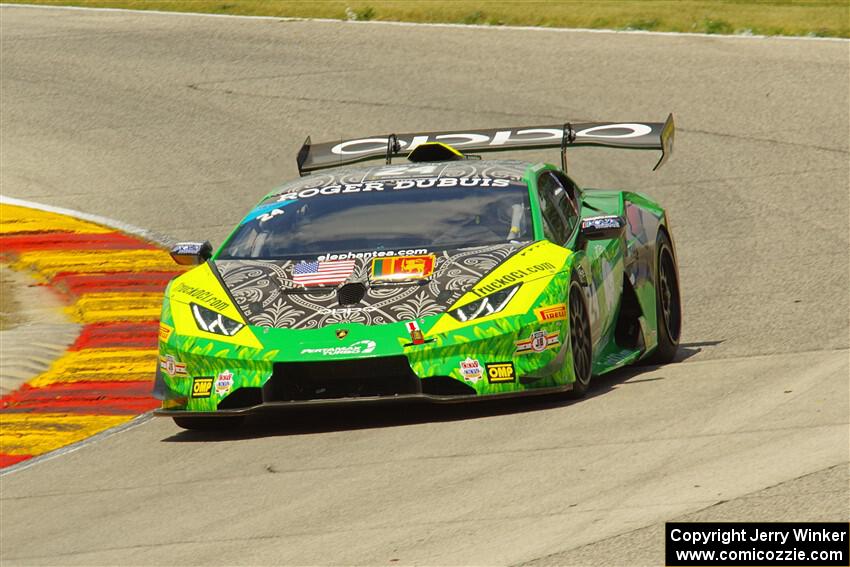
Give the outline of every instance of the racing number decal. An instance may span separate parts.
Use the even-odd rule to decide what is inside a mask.
[[[435,173],[441,166],[431,165],[414,165],[407,164],[383,168],[379,171],[372,174],[375,177],[390,177],[413,176],[429,176]]]

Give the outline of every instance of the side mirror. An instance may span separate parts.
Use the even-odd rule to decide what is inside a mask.
[[[195,265],[202,264],[212,256],[213,248],[208,240],[203,242],[181,242],[174,245],[170,251],[170,255],[175,262],[180,265]]]
[[[622,233],[626,224],[625,219],[616,215],[609,215],[605,216],[599,216],[582,219],[579,237],[582,243],[593,240],[604,240],[618,238]]]

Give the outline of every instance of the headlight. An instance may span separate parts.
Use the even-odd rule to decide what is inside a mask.
[[[233,336],[245,326],[243,324],[222,315],[197,304],[191,303],[190,306],[197,325],[201,330],[212,333],[227,336]]]
[[[517,284],[510,287],[491,294],[481,299],[450,311],[449,314],[460,321],[464,322],[487,316],[502,311],[507,305],[519,288],[521,284]]]

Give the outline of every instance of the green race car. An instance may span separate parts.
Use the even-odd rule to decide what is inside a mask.
[[[250,412],[281,406],[381,402],[418,399],[447,402],[560,392],[581,397],[594,377],[634,362],[665,363],[674,359],[681,330],[681,305],[675,249],[664,209],[645,195],[625,191],[581,189],[565,174],[567,147],[586,145],[662,150],[657,168],[671,153],[674,129],[671,115],[665,123],[598,123],[381,136],[321,144],[306,141],[297,158],[302,178],[285,184],[265,197],[242,221],[215,253],[207,241],[180,243],[171,250],[177,263],[198,265],[170,282],[163,302],[155,393],[163,402],[156,414],[171,417],[184,429],[229,426]],[[551,147],[561,149],[561,167],[510,160],[483,160],[469,153]],[[363,167],[352,163],[383,158],[387,164]],[[403,155],[409,163],[391,163]]]

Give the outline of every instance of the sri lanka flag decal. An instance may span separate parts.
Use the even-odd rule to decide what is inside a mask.
[[[371,280],[376,281],[386,280],[395,281],[402,280],[421,279],[429,277],[433,272],[436,261],[436,257],[432,254],[427,255],[409,256],[395,256],[380,258],[376,258],[372,260]]]

